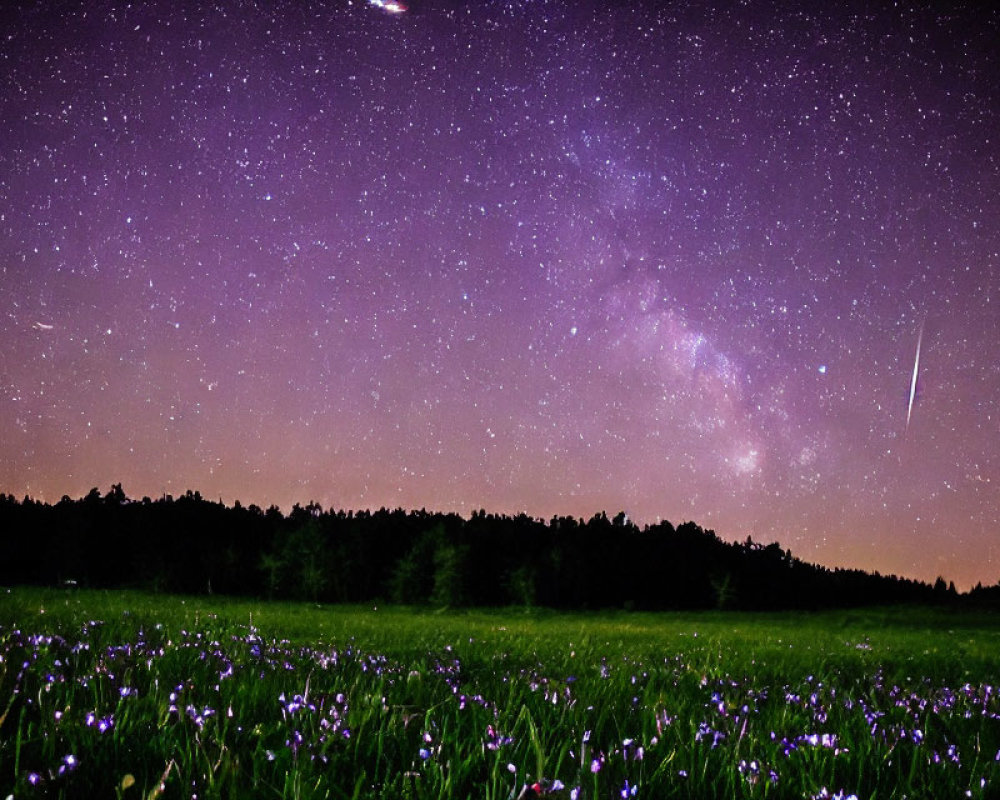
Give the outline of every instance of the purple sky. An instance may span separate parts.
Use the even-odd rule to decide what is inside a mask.
[[[777,540],[806,560],[971,585],[1000,580],[1000,15],[876,3],[788,3],[418,2],[396,16],[367,1],[153,3],[4,4],[0,51],[0,490],[50,501],[122,482],[130,497],[198,490],[208,498],[288,507],[313,500],[336,508],[392,507],[583,515],[624,510],[637,522],[693,520],[728,539]]]

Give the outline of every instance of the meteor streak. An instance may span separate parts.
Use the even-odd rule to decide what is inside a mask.
[[[369,0],[370,4],[381,9],[387,13],[397,15],[405,13],[408,9],[407,5],[399,0]]]
[[[911,419],[918,377],[920,355],[923,331],[923,326],[922,324],[919,332],[911,381],[909,399],[906,422],[906,430],[908,430]]]

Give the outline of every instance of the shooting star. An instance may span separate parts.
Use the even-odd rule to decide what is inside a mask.
[[[923,331],[923,325],[922,323],[918,336],[914,365],[911,380],[906,422],[906,430],[908,431],[911,419],[917,384]]]
[[[407,5],[399,0],[368,0],[369,4],[381,9],[387,14],[400,15],[405,13],[408,9]]]
[[[43,331],[52,331],[55,325],[43,323],[37,320],[32,326],[34,330]]]

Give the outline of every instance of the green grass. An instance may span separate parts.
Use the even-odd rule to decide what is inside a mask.
[[[997,696],[1000,620],[937,610],[894,609],[818,614],[663,614],[442,611],[256,603],[216,598],[15,589],[0,598],[0,797],[154,797],[507,798],[513,788],[543,778],[564,784],[554,797],[711,797],[804,798],[855,794],[858,798],[996,796],[1000,791],[1000,701]]]

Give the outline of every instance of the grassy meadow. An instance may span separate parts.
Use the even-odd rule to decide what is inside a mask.
[[[474,798],[504,800],[529,785],[554,798],[925,798],[1000,796],[1000,619],[932,609],[892,609],[814,614],[558,614],[541,611],[459,611],[263,603],[216,598],[18,588],[0,592],[0,797],[211,798]]]

